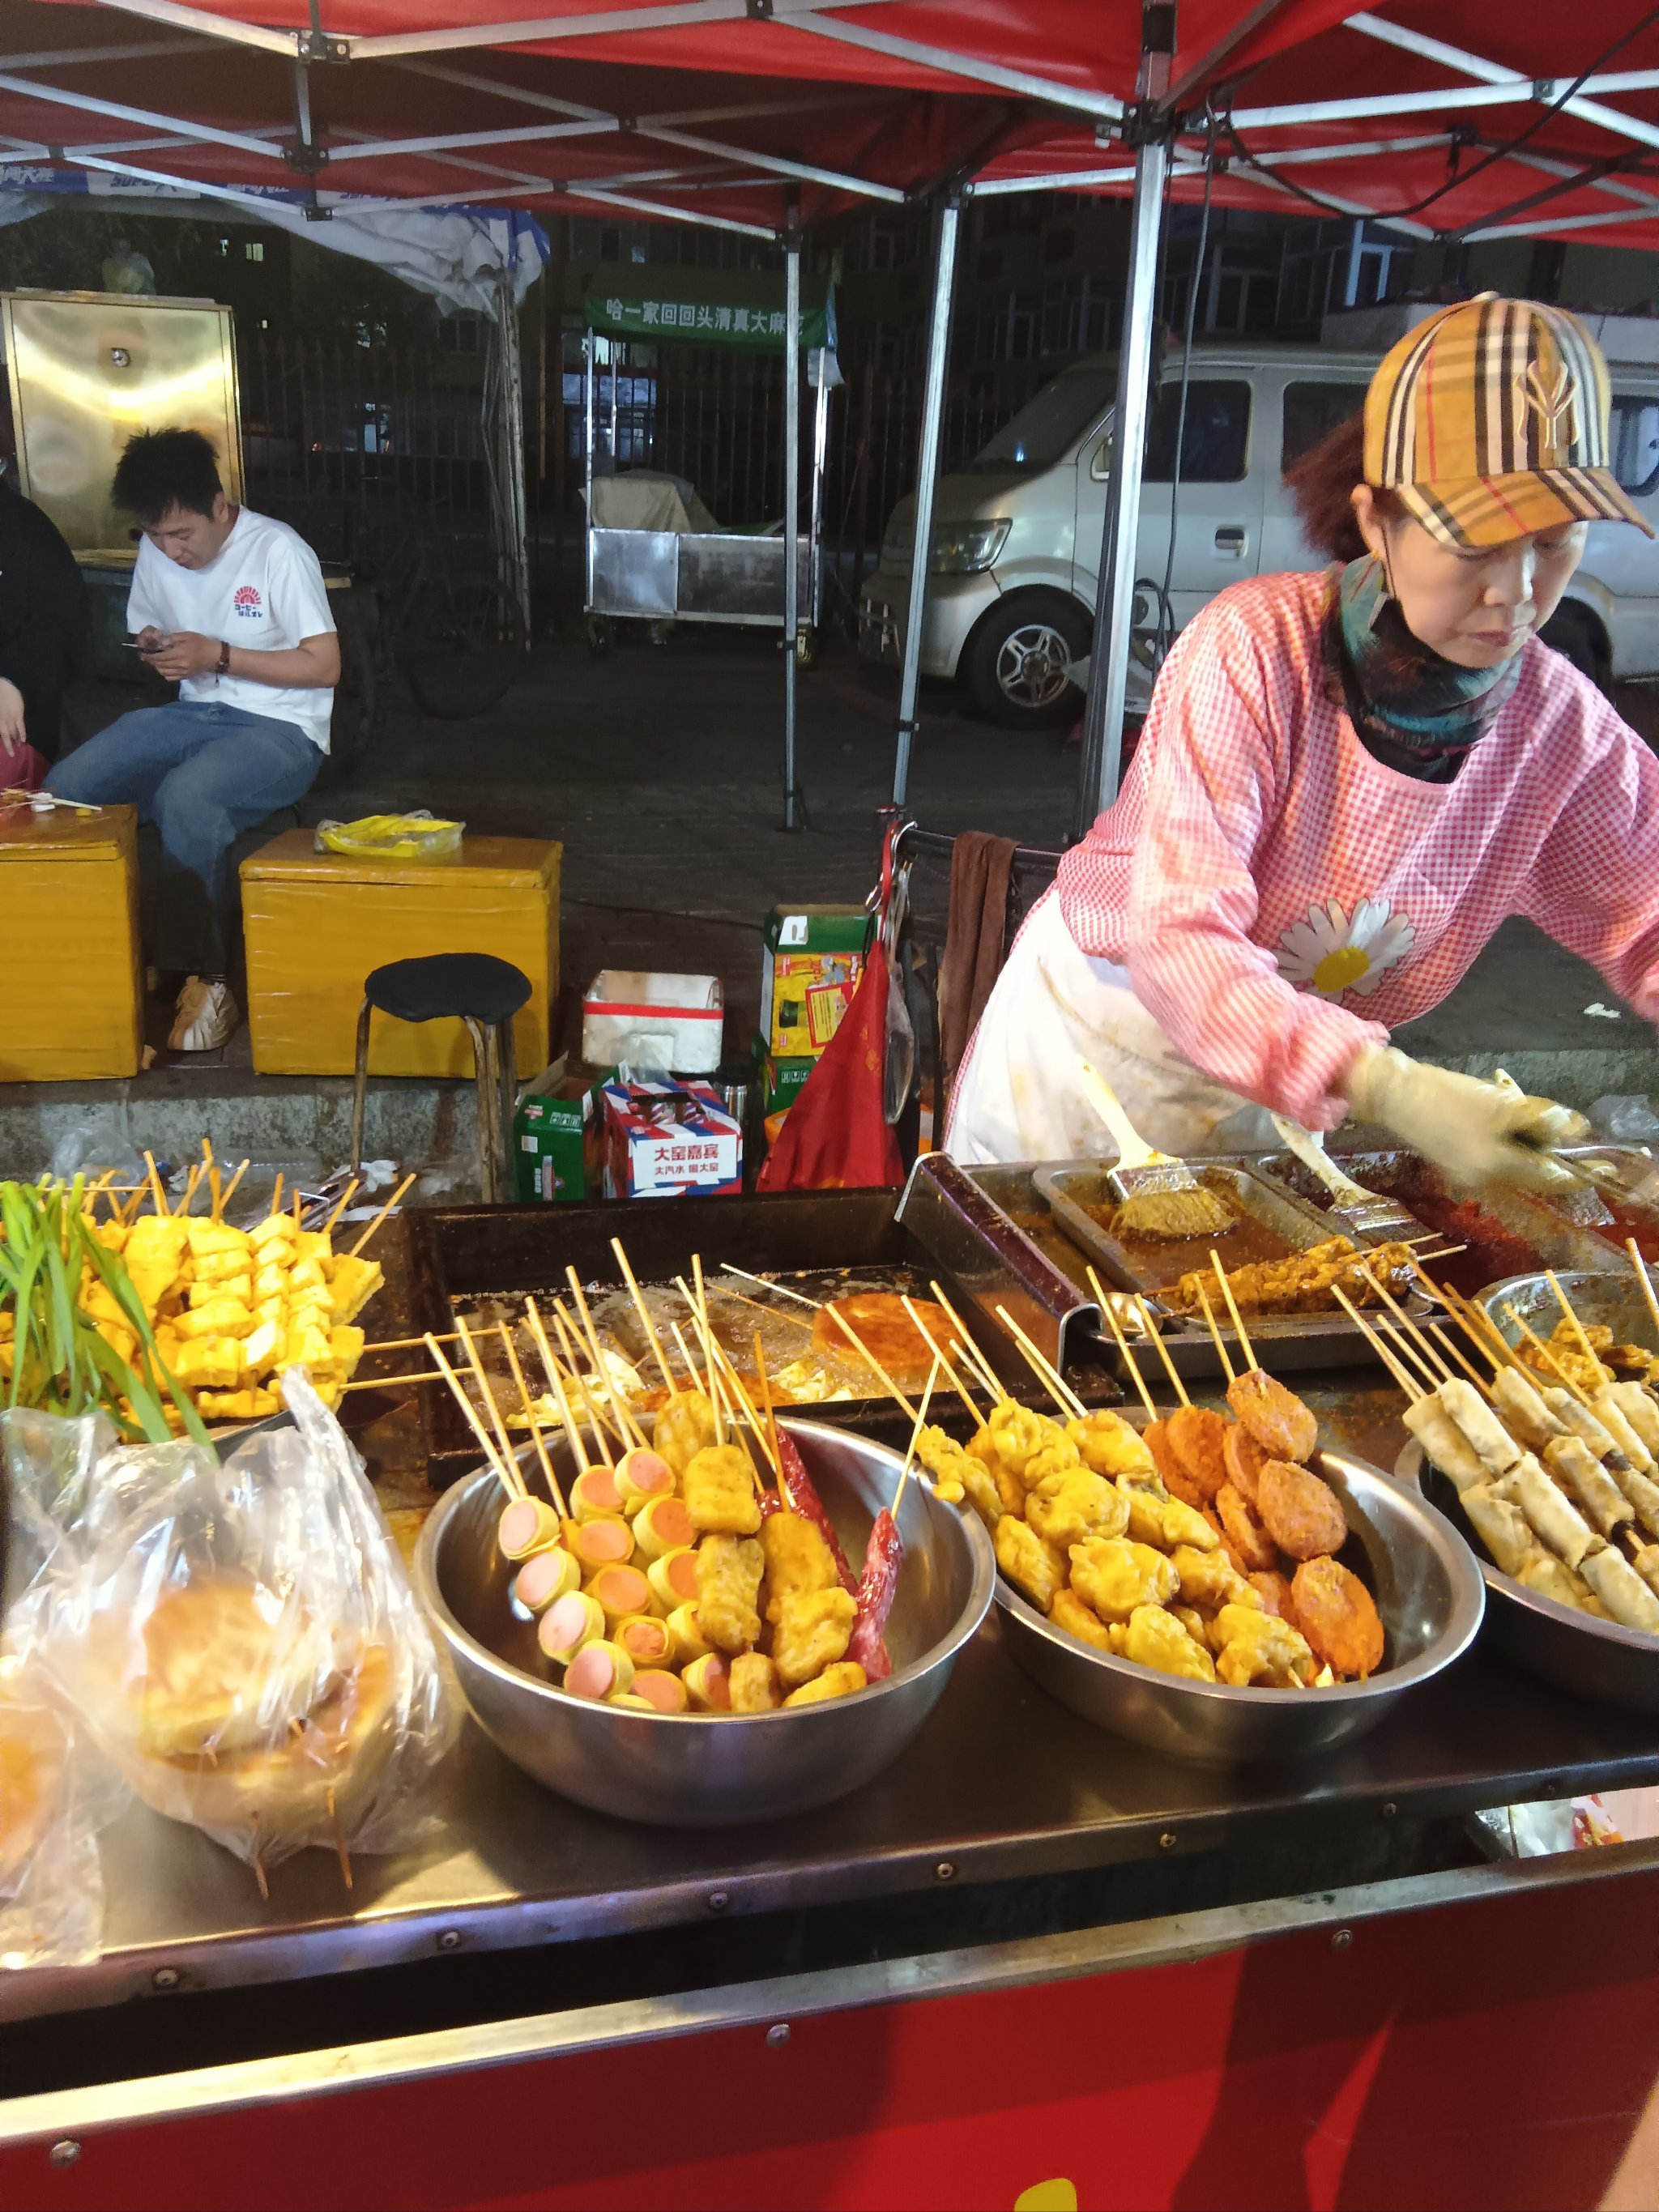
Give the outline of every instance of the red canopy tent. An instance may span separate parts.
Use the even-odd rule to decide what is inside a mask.
[[[0,157],[100,169],[233,196],[299,180],[330,201],[617,210],[776,237],[860,200],[937,197],[942,204],[895,797],[903,799],[919,678],[920,631],[959,211],[965,196],[1046,188],[1132,194],[1136,203],[1119,390],[1117,470],[1108,511],[1084,761],[1090,806],[1115,790],[1133,586],[1133,532],[1161,207],[1209,191],[1216,204],[1316,210],[1378,221],[1418,237],[1567,236],[1626,246],[1659,246],[1659,7],[1609,0],[1574,17],[1477,0],[1387,0],[1382,13],[1320,0],[653,0],[617,7],[550,0],[535,16],[504,15],[514,0],[224,0],[209,9],[165,0],[15,0],[7,11],[14,52],[0,58]]]

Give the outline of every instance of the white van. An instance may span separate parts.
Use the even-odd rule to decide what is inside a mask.
[[[1076,362],[1041,390],[963,470],[939,481],[921,656],[923,674],[961,680],[981,714],[1011,728],[1041,729],[1074,719],[1082,703],[1067,665],[1090,650],[1111,440],[1116,359],[1101,355]],[[1389,340],[1359,349],[1238,340],[1196,343],[1190,365],[1169,615],[1177,630],[1214,594],[1240,577],[1323,565],[1303,535],[1283,480],[1285,468],[1362,405],[1367,384]],[[1625,525],[1595,523],[1567,597],[1543,635],[1596,681],[1659,675],[1659,547]],[[1143,714],[1151,692],[1153,635],[1169,549],[1181,356],[1172,348],[1149,419],[1137,556],[1137,657],[1130,670],[1129,713]],[[1620,481],[1659,527],[1659,362],[1629,363],[1612,360],[1614,468]],[[914,532],[914,497],[896,507],[860,605],[860,651],[893,664],[901,659]]]

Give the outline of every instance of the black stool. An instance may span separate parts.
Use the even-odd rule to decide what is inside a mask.
[[[481,1188],[484,1203],[501,1202],[506,1170],[505,1133],[511,1125],[516,1092],[512,1019],[531,996],[532,983],[515,965],[488,954],[452,953],[404,960],[384,965],[368,975],[357,1025],[352,1130],[352,1172],[361,1169],[371,1018],[374,1011],[416,1024],[439,1018],[459,1018],[469,1031],[475,1054]]]

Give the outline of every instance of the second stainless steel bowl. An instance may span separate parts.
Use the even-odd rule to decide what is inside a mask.
[[[1368,1680],[1302,1692],[1233,1687],[1170,1676],[1091,1649],[1060,1632],[999,1577],[996,1591],[1014,1658],[1045,1689],[1085,1719],[1170,1755],[1210,1765],[1305,1759],[1354,1738],[1376,1724],[1400,1698],[1448,1667],[1470,1646],[1481,1622],[1485,1592],[1475,1560],[1456,1531],[1417,1491],[1346,1455],[1327,1450],[1312,1462],[1341,1498],[1351,1533],[1346,1555],[1357,1545],[1388,1638],[1384,1667]]]
[[[537,1781],[594,1809],[629,1820],[687,1827],[759,1821],[822,1806],[861,1786],[899,1756],[939,1701],[959,1652],[988,1610],[995,1573],[989,1538],[974,1516],[940,1502],[913,1475],[898,1515],[906,1556],[887,1638],[895,1668],[890,1679],[853,1697],[745,1717],[647,1715],[570,1697],[555,1685],[532,1626],[515,1616],[508,1595],[513,1571],[495,1541],[502,1499],[495,1475],[483,1470],[446,1492],[422,1530],[415,1559],[416,1583],[449,1652],[471,1712],[504,1753]],[[797,1439],[849,1559],[861,1560],[871,1522],[896,1489],[902,1460],[886,1446],[822,1425],[791,1419],[784,1424]]]

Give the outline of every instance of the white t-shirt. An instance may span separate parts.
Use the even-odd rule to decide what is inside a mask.
[[[166,633],[186,631],[230,642],[233,648],[269,651],[292,649],[309,637],[336,631],[317,555],[290,526],[243,507],[216,558],[204,568],[185,569],[159,551],[147,537],[141,537],[127,611],[128,626],[135,634],[151,625]],[[179,696],[190,702],[232,705],[248,713],[290,721],[327,753],[333,693],[331,688],[277,687],[210,672],[183,679]]]

